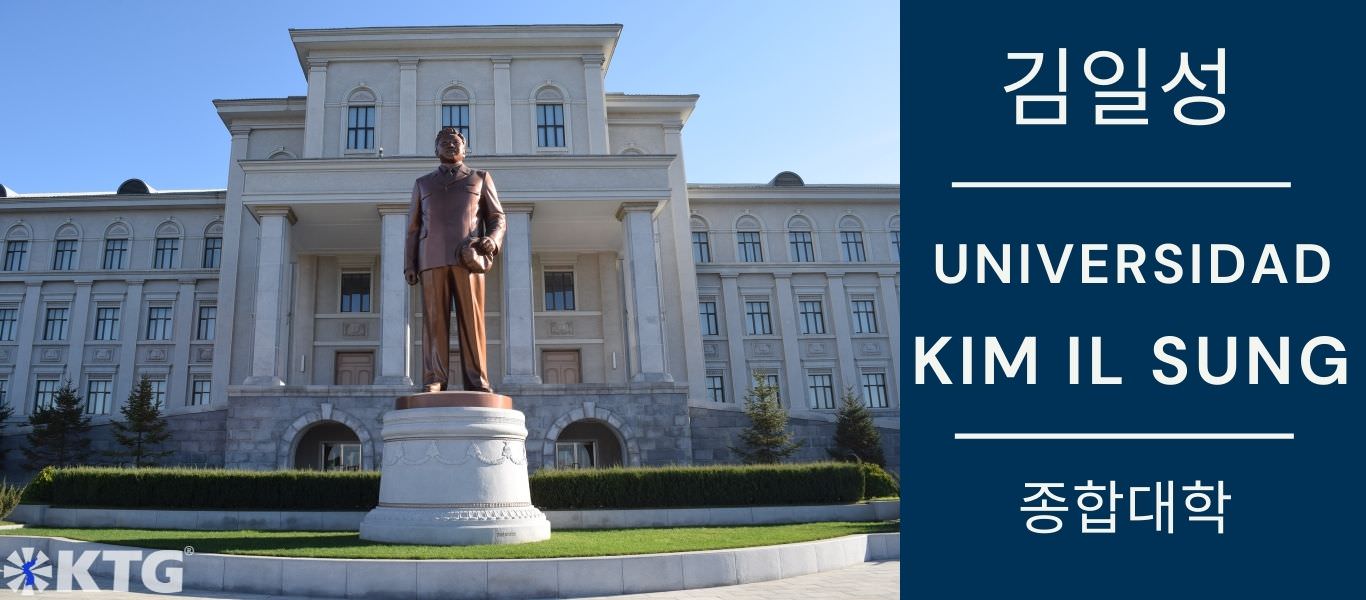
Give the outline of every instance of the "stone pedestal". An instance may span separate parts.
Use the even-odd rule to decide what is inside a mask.
[[[550,535],[550,522],[530,501],[525,442],[527,432],[523,413],[512,409],[507,396],[477,392],[433,392],[398,398],[397,409],[383,415],[383,458],[379,504],[361,521],[360,538],[379,542],[443,545],[509,544],[546,540]]]

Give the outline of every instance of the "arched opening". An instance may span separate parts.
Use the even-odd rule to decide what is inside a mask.
[[[293,465],[295,469],[322,470],[326,471],[339,470],[360,471],[363,467],[362,444],[356,432],[344,424],[334,421],[322,421],[310,428],[302,434],[296,447]]]
[[[624,453],[621,440],[609,425],[601,421],[585,419],[570,423],[562,430],[555,443],[555,467],[560,469],[613,467],[622,465]]]

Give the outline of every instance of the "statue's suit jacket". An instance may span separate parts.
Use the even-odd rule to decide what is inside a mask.
[[[495,245],[494,256],[501,251],[506,231],[506,218],[491,177],[486,171],[470,169],[461,162],[452,174],[443,167],[417,179],[412,193],[405,243],[404,273],[417,272],[443,266],[460,264],[459,253],[471,239],[482,236],[490,238]]]

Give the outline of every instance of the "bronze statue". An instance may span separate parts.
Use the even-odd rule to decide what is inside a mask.
[[[405,244],[404,276],[410,286],[421,282],[423,321],[423,384],[427,392],[446,391],[449,381],[449,313],[455,311],[464,390],[491,392],[487,369],[484,298],[484,275],[501,249],[506,232],[506,218],[497,196],[492,177],[485,171],[469,169],[463,162],[466,152],[465,140],[456,128],[443,128],[436,136],[436,155],[442,163],[436,170],[416,180],[411,198]]]

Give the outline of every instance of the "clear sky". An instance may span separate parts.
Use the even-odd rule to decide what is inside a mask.
[[[287,0],[214,2],[64,2],[3,2],[0,13],[0,183],[20,193],[110,191],[126,178],[137,177],[160,189],[225,188],[230,137],[210,104],[212,99],[305,95],[307,86],[287,33],[289,28],[431,25],[621,23],[624,28],[605,83],[608,92],[700,94],[701,98],[683,133],[689,183],[767,182],[779,170],[795,170],[809,183],[898,183],[900,155],[900,8],[894,0],[710,2],[598,1],[293,2]]]

